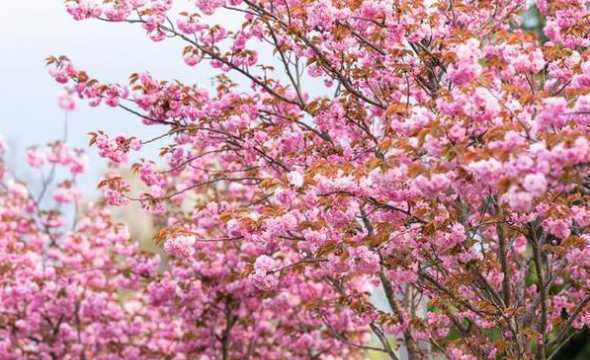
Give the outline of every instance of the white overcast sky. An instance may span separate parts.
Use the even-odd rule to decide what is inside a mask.
[[[155,44],[145,36],[145,31],[137,26],[126,24],[111,24],[95,21],[76,22],[65,11],[63,0],[0,0],[2,4],[0,15],[0,134],[12,148],[7,158],[17,174],[27,175],[22,162],[24,150],[28,145],[43,143],[60,138],[63,131],[64,113],[57,107],[57,97],[63,90],[48,74],[43,62],[48,55],[66,55],[80,68],[87,70],[90,75],[104,81],[126,83],[129,74],[138,71],[148,71],[158,79],[178,78],[187,83],[199,83],[205,86],[210,84],[211,72],[205,63],[191,69],[184,64],[180,55],[182,45],[174,40]],[[69,114],[69,142],[77,146],[85,147],[88,141],[87,132],[101,128],[112,134],[123,133],[146,137],[160,133],[157,128],[143,126],[138,119],[123,112],[106,107],[90,108],[79,101],[77,110]],[[92,149],[88,151],[91,158],[91,171],[87,178],[96,178],[105,168],[105,162],[95,156]],[[150,151],[157,152],[157,145]]]

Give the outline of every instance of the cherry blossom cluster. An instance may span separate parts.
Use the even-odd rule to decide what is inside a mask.
[[[121,259],[138,257],[137,245],[130,238],[125,226],[116,222],[103,207],[91,204],[87,211],[76,213],[72,225],[64,219],[72,213],[62,210],[63,205],[73,202],[80,203],[80,193],[75,187],[75,177],[83,172],[83,154],[60,141],[43,146],[30,148],[27,153],[27,161],[31,167],[41,170],[49,165],[52,169],[44,179],[40,193],[36,194],[7,171],[3,171],[0,178],[0,300],[2,310],[0,314],[0,358],[5,359],[60,359],[64,358],[135,359],[141,354],[155,358],[171,343],[158,335],[163,324],[147,322],[158,318],[158,312],[146,307],[142,295],[131,296],[123,302],[122,291],[138,290],[141,279],[131,261],[128,265]],[[52,187],[51,179],[63,175],[70,178]],[[47,204],[42,197],[51,191],[54,202]],[[4,162],[0,159],[0,169],[6,169]],[[65,171],[57,171],[55,167],[63,167]],[[1,144],[2,153],[7,149]]]
[[[95,105],[104,102],[164,131],[155,139],[110,138],[102,132],[92,137],[101,154],[117,166],[126,166],[130,149],[161,143],[161,159],[147,159],[131,165],[147,189],[136,194],[116,172],[101,181],[108,203],[118,206],[136,200],[160,218],[158,241],[167,257],[157,281],[146,287],[150,304],[178,326],[180,353],[220,358],[351,358],[378,351],[391,358],[423,359],[441,356],[451,359],[552,358],[576,331],[590,324],[590,207],[590,69],[588,1],[535,1],[535,5],[546,21],[541,35],[521,29],[521,15],[531,3],[523,0],[466,1],[298,0],[223,0],[191,2],[120,0],[67,0],[67,10],[76,20],[91,19],[140,25],[154,42],[175,39],[185,43],[179,52],[188,66],[213,68],[214,88],[172,80],[157,80],[147,73],[130,74],[129,86],[99,82],[64,57],[48,58],[51,74],[68,92]],[[231,16],[242,21],[238,28],[214,23],[212,15]],[[372,301],[376,293],[383,293],[385,309]],[[72,109],[68,99],[61,107]]]

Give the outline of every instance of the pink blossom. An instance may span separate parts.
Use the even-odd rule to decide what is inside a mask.
[[[560,219],[548,219],[542,224],[547,230],[550,233],[558,237],[559,238],[563,239],[567,238],[570,234],[570,227],[567,221]]]
[[[274,259],[266,255],[262,255],[257,258],[254,267],[255,272],[252,276],[252,279],[255,285],[256,286],[262,289],[272,289],[278,285],[278,276],[272,271],[276,270],[277,263]]]
[[[351,268],[361,273],[372,274],[376,273],[379,268],[379,256],[374,252],[370,251],[367,247],[363,246],[352,248],[351,253],[351,257],[349,261]]]
[[[193,247],[196,241],[195,236],[177,236],[167,239],[164,244],[164,251],[171,256],[181,258],[187,258],[191,256],[194,252]]]
[[[38,168],[44,165],[46,161],[46,159],[43,153],[41,152],[36,148],[32,148],[28,150],[26,155],[27,157],[27,162],[31,167]]]
[[[482,69],[478,62],[479,58],[481,55],[479,49],[479,41],[475,39],[469,39],[466,43],[458,45],[455,50],[457,55],[457,60],[449,70],[448,75],[450,80],[457,86],[462,86],[480,75]]]
[[[75,188],[63,186],[55,190],[53,194],[53,198],[56,202],[61,203],[69,203],[74,201],[80,198],[81,196],[80,192],[75,189]]]
[[[538,114],[536,119],[538,128],[541,130],[547,129],[551,127],[555,127],[560,128],[565,124],[566,117],[563,116],[566,111],[567,107],[567,103],[565,98],[560,97],[546,98],[543,103],[543,107],[542,111]]]
[[[528,192],[518,191],[516,187],[512,186],[509,190],[504,196],[504,201],[507,202],[510,207],[515,211],[526,211],[530,210],[533,203],[533,196]]]
[[[70,95],[66,93],[60,95],[58,99],[58,103],[59,107],[66,111],[71,111],[75,109],[76,105],[71,95]]]
[[[308,23],[312,28],[316,27],[325,28],[329,28],[334,20],[331,4],[330,2],[321,0],[315,3],[310,7],[308,9]]]
[[[545,192],[547,188],[547,181],[543,173],[537,173],[535,174],[529,174],[525,176],[522,184],[525,190],[529,192],[535,196],[537,196]]]

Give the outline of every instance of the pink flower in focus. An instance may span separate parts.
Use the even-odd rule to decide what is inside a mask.
[[[191,256],[194,252],[193,245],[195,244],[196,240],[194,236],[186,236],[181,236],[173,237],[167,240],[164,244],[164,251],[169,255],[175,257],[182,258],[186,258]]]
[[[276,274],[272,273],[272,270],[276,270],[276,261],[271,257],[266,255],[262,255],[257,258],[254,265],[254,274],[251,276],[255,286],[263,290],[267,289],[271,289],[277,286],[279,280]]]

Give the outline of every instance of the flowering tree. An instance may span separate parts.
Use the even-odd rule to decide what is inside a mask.
[[[52,76],[69,90],[60,103],[71,110],[74,94],[95,106],[105,103],[139,117],[144,124],[163,128],[161,137],[146,140],[95,132],[90,141],[114,167],[127,165],[129,153],[149,143],[162,142],[161,161],[151,158],[131,165],[149,190],[135,195],[123,178],[112,172],[99,183],[108,204],[120,206],[135,200],[162,219],[157,239],[169,257],[160,274],[151,270],[146,291],[149,309],[178,324],[173,352],[220,358],[352,358],[369,349],[393,358],[421,359],[442,356],[453,359],[551,358],[571,336],[590,322],[589,160],[590,156],[590,70],[588,2],[581,0],[536,1],[544,18],[547,43],[519,28],[520,15],[527,5],[524,0],[465,1],[295,0],[199,0],[179,13],[171,0],[66,0],[67,10],[77,20],[92,19],[141,25],[154,42],[174,38],[186,43],[181,55],[190,67],[206,61],[217,71],[215,91],[176,81],[160,81],[145,73],[131,74],[129,85],[101,83],[73,65],[67,57],[49,58]],[[237,30],[210,23],[209,14],[226,13],[242,20]],[[389,306],[377,309],[368,295],[381,288]],[[256,49],[271,48],[273,57],[260,58]],[[249,87],[235,83],[244,78]],[[372,334],[377,345],[366,340]]]
[[[156,354],[159,347],[150,344],[150,333],[170,325],[143,321],[151,316],[150,308],[137,306],[140,299],[121,304],[119,291],[138,287],[139,277],[132,267],[133,262],[123,263],[121,257],[132,257],[138,255],[123,225],[115,223],[101,206],[93,206],[86,212],[61,211],[65,205],[79,203],[79,192],[75,187],[75,178],[85,170],[84,156],[80,150],[70,148],[61,141],[29,149],[26,157],[29,165],[45,174],[41,190],[35,194],[10,174],[1,158],[7,146],[0,144],[0,359],[65,359],[114,358],[110,355],[121,354],[129,358],[140,349]],[[52,187],[52,182],[61,173],[67,173],[66,179]],[[51,206],[42,206],[43,200],[51,192],[53,200]],[[65,219],[72,214],[76,216],[72,222]]]

